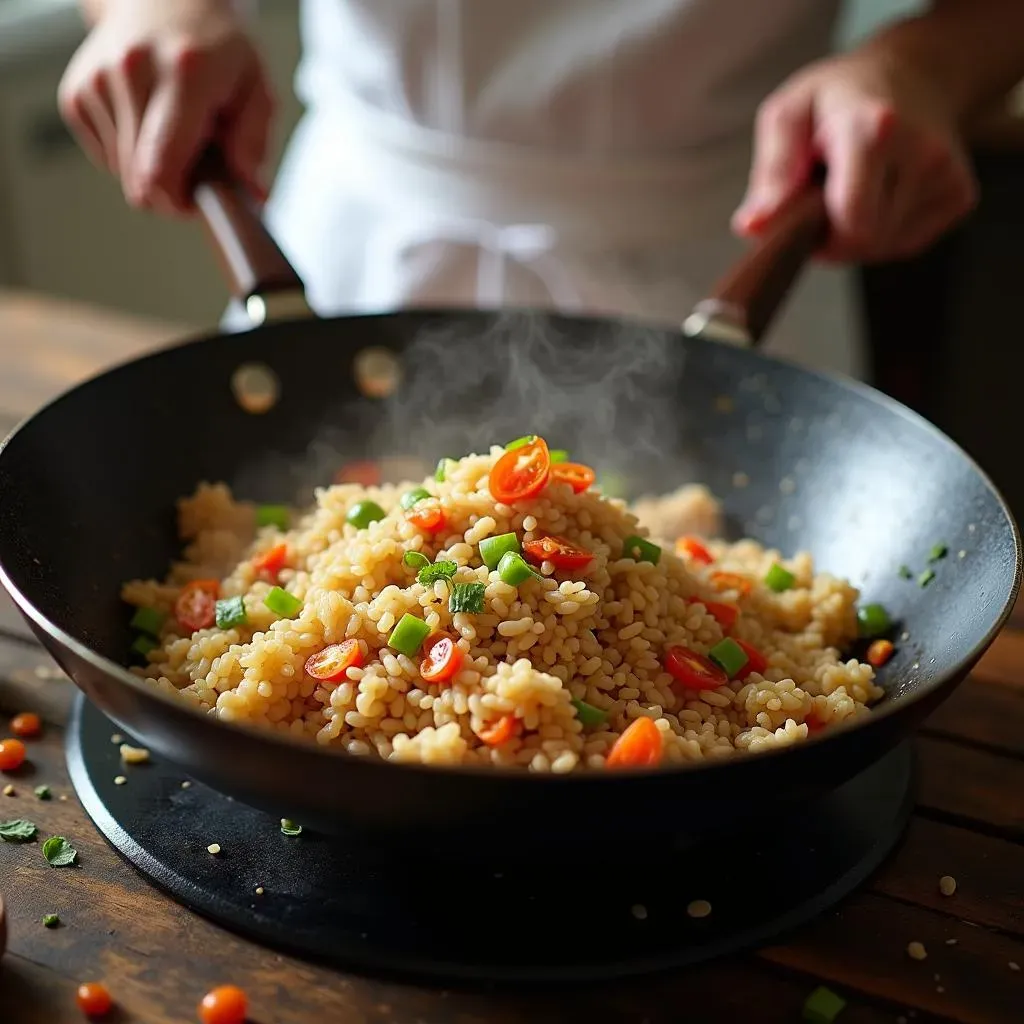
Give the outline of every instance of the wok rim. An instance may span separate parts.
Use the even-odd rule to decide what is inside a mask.
[[[741,770],[743,765],[790,758],[793,763],[831,741],[875,727],[947,688],[963,669],[966,676],[995,640],[1010,617],[1021,587],[1024,562],[1020,529],[1001,492],[977,462],[961,446],[923,416],[866,383],[841,375],[804,367],[793,360],[750,347],[746,353],[767,364],[782,365],[801,374],[837,385],[914,425],[957,454],[983,482],[1009,525],[1014,557],[1013,580],[1000,612],[982,638],[957,660],[956,666],[928,685],[897,697],[889,697],[853,722],[811,737],[801,742],[741,756],[616,773],[616,780],[640,781]],[[428,765],[354,754],[238,722],[225,722],[161,691],[76,639],[41,613],[14,584],[0,559],[0,581],[22,613],[48,637],[114,682],[128,686],[141,698],[189,715],[199,729],[228,729],[247,740],[342,763],[354,761],[365,767],[367,761],[382,767],[425,778],[499,779],[504,783],[575,786],[592,785],[603,773],[586,770],[563,773],[538,773],[510,767]],[[678,327],[624,318],[566,314],[525,307],[509,307],[495,310],[449,307],[411,307],[392,311],[314,318],[314,322],[388,321],[398,318],[492,318],[512,314],[539,316],[556,322],[608,326],[632,326],[674,334],[711,352],[723,343],[684,335]],[[107,376],[130,370],[132,366],[228,338],[285,330],[310,323],[309,317],[282,320],[238,332],[211,331],[164,344],[145,354],[119,361],[62,391],[20,421],[0,443],[0,460],[11,442],[55,406]]]

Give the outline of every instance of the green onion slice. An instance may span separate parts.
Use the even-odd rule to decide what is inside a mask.
[[[802,1012],[802,1020],[808,1024],[832,1024],[847,1004],[844,999],[826,987],[819,987],[810,994],[804,1004]]]
[[[403,563],[409,568],[419,570],[430,565],[430,560],[419,551],[408,550],[403,557]]]
[[[647,561],[657,566],[662,549],[657,545],[637,535],[627,537],[623,545],[623,557],[630,558],[638,562]]]
[[[543,579],[541,575],[535,572],[520,554],[515,551],[506,551],[502,556],[497,566],[497,571],[502,582],[512,586],[518,586],[530,578]]]
[[[530,434],[529,435],[525,435],[507,443],[505,446],[505,451],[512,451],[523,447],[536,441],[536,435]]]
[[[42,924],[48,928],[56,928],[60,923],[60,917],[56,914],[47,914],[42,917]]]
[[[483,611],[485,588],[484,584],[476,582],[458,583],[453,586],[449,601],[449,610],[451,614],[464,613],[476,614]]]
[[[774,592],[779,593],[789,590],[795,585],[796,581],[795,575],[779,563],[774,563],[768,571],[764,579],[765,585]]]
[[[417,579],[420,584],[426,587],[431,586],[439,580],[450,581],[459,567],[455,561],[443,560],[430,565],[424,566],[419,570]]]
[[[858,609],[857,616],[860,633],[865,637],[876,637],[889,631],[892,625],[891,617],[883,605],[879,604],[868,604]]]
[[[131,652],[143,659],[147,658],[148,654],[159,646],[157,642],[152,637],[144,635],[140,635],[135,639],[130,648]]]
[[[372,501],[361,501],[352,506],[346,514],[346,521],[358,529],[365,529],[374,522],[385,518],[386,513],[378,504]]]
[[[247,613],[243,598],[240,594],[232,598],[221,599],[216,602],[216,624],[218,629],[228,629],[247,623]]]
[[[594,706],[576,698],[572,698],[571,702],[577,713],[577,717],[585,727],[590,728],[602,725],[607,721],[607,713]]]
[[[450,463],[454,465],[455,461],[447,457],[442,457],[437,464],[434,476],[435,481],[440,483],[445,482]]]
[[[416,655],[424,641],[430,633],[430,627],[424,620],[406,612],[398,622],[389,637],[387,643],[393,649],[411,658]]]
[[[932,569],[927,569],[918,576],[917,581],[920,587],[926,587],[935,577],[935,573]]]
[[[514,532],[485,538],[479,542],[479,552],[482,560],[489,571],[497,568],[504,554],[508,552],[520,553],[521,549],[518,538]]]
[[[561,449],[552,449],[548,451],[551,464],[569,462],[569,454],[567,450]]]
[[[140,607],[136,611],[131,620],[130,625],[132,629],[153,637],[158,637],[162,626],[166,619],[166,615],[154,608]]]
[[[304,606],[302,601],[279,586],[273,586],[264,599],[265,606],[283,619],[291,619],[296,617]]]
[[[748,657],[739,645],[732,638],[726,637],[709,650],[708,657],[722,668],[726,673],[728,677],[733,678],[748,662]]]
[[[288,530],[290,523],[290,509],[284,505],[259,505],[256,510],[256,522],[258,527],[274,526],[283,531]]]
[[[280,821],[280,832],[286,836],[293,837],[301,835],[304,827],[289,819],[282,818]]]
[[[41,785],[34,788],[34,795],[41,800],[50,800],[52,797],[52,793],[51,788],[47,785]]]
[[[898,570],[898,574],[902,579],[909,580],[913,578],[913,574],[909,567],[905,565],[901,565]]]
[[[928,561],[931,562],[935,562],[945,558],[948,553],[948,547],[945,543],[939,542],[933,546],[929,554]]]
[[[409,510],[420,502],[433,496],[424,487],[418,487],[405,492],[400,499],[400,505],[405,510]]]

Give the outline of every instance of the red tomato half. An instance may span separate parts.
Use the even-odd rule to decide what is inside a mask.
[[[575,545],[565,539],[553,536],[549,536],[523,542],[523,550],[527,559],[538,566],[546,560],[558,569],[569,570],[581,568],[589,564],[593,559],[593,553]]]
[[[449,682],[461,669],[464,659],[464,652],[458,647],[453,639],[446,635],[440,634],[427,641],[428,648],[420,666],[420,674],[424,681],[434,683]]]
[[[426,504],[421,502],[404,513],[407,521],[421,531],[431,535],[438,533],[445,527],[447,520],[445,513],[441,507],[435,504]]]
[[[734,640],[746,655],[748,660],[736,675],[736,679],[744,679],[752,672],[756,672],[762,676],[768,665],[768,660],[762,653],[752,646],[741,640]]]
[[[664,655],[664,667],[684,689],[699,690],[712,690],[728,684],[728,678],[724,670],[709,659],[679,644],[666,649]]]
[[[372,487],[381,484],[381,468],[376,462],[364,461],[355,461],[347,464],[337,471],[334,478],[334,484],[358,484],[365,487]]]
[[[687,557],[700,564],[709,564],[714,560],[713,557],[706,547],[697,539],[693,537],[682,537],[677,540],[676,545],[676,550],[678,554]]]
[[[276,545],[260,555],[256,556],[253,561],[253,567],[257,574],[267,576],[276,581],[277,575],[285,565],[288,555],[288,548],[286,544],[282,543]]]
[[[219,593],[219,582],[215,580],[196,580],[187,584],[180,593],[175,605],[175,617],[182,628],[191,633],[214,626],[216,618],[216,603]]]
[[[323,682],[337,682],[346,678],[347,670],[352,667],[360,667],[363,663],[363,655],[361,646],[356,639],[349,639],[340,643],[331,645],[312,655],[305,663],[305,672],[313,678]]]
[[[689,598],[687,603],[698,603],[703,604],[707,611],[719,624],[724,634],[728,633],[735,623],[740,613],[740,609],[734,604],[696,598]]]
[[[551,470],[550,454],[546,442],[538,437],[532,441],[501,456],[492,468],[489,477],[489,488],[494,499],[505,504],[509,504],[535,497],[548,483]]]
[[[552,482],[568,483],[575,493],[581,493],[587,490],[595,481],[596,475],[593,469],[582,464],[568,462],[552,464],[550,472],[550,478]]]
[[[710,574],[709,580],[715,588],[723,591],[734,590],[738,592],[741,597],[749,594],[753,585],[750,578],[737,573],[717,571]]]

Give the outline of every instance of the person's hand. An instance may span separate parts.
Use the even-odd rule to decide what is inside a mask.
[[[765,229],[785,202],[803,187],[818,162],[826,166],[825,197],[832,231],[821,257],[836,261],[871,262],[908,258],[926,248],[970,211],[976,202],[976,186],[954,119],[938,88],[903,64],[899,67],[886,53],[868,49],[816,63],[795,75],[764,101],[758,112],[748,193],[733,218],[733,229],[742,235],[755,236]]]
[[[58,97],[62,115],[92,160],[120,177],[126,199],[134,206],[155,208],[167,213],[191,210],[190,174],[197,158],[211,140],[219,143],[231,172],[261,200],[266,195],[260,174],[267,146],[272,109],[271,95],[262,63],[229,0],[108,0],[104,14],[71,60],[60,85]]]

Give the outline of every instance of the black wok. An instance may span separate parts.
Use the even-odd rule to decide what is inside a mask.
[[[388,841],[455,842],[464,856],[496,845],[552,849],[575,838],[630,846],[673,829],[694,840],[717,828],[767,815],[841,784],[891,750],[962,681],[1009,615],[1021,578],[1020,540],[1012,517],[991,483],[963,451],[919,417],[868,387],[807,371],[722,340],[757,339],[824,224],[820,196],[810,196],[687,323],[691,334],[601,320],[522,313],[428,311],[269,323],[242,334],[200,338],[118,367],[64,394],[22,425],[0,449],[0,577],[39,638],[90,700],[156,754],[229,795],[318,829]],[[253,501],[281,501],[328,479],[333,465],[352,458],[395,454],[434,460],[535,431],[581,459],[624,476],[633,492],[664,492],[690,479],[703,481],[724,501],[730,534],[749,534],[786,552],[809,549],[821,567],[849,579],[896,614],[906,638],[880,676],[888,697],[863,723],[777,753],[686,769],[611,775],[583,773],[569,777],[401,766],[358,758],[219,723],[161,695],[123,670],[131,638],[118,588],[127,578],[161,576],[177,551],[173,503],[202,480],[227,480]],[[196,194],[239,296],[257,318],[297,291],[298,280],[231,188],[217,181]],[[272,368],[279,384],[279,401],[260,415],[244,410],[231,387],[237,368],[254,362]],[[370,347],[390,350],[403,368],[402,382],[388,398],[364,394],[357,382],[357,355]],[[575,393],[570,371],[594,363],[613,366],[614,403],[601,391]],[[901,563],[920,570],[937,541],[951,549],[926,588],[897,575]],[[551,385],[548,395],[530,411],[515,383],[524,372]],[[486,345],[486,360],[469,358]]]

